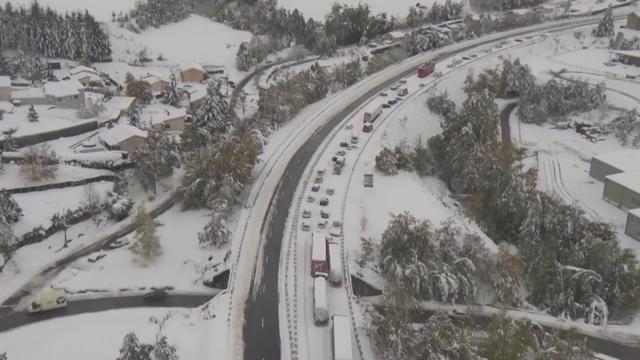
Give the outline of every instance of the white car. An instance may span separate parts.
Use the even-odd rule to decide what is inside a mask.
[[[311,230],[311,228],[310,224],[306,222],[302,222],[302,231],[303,231],[307,232]]]
[[[304,211],[303,209],[302,217],[305,218],[311,218],[311,210],[307,209],[305,209]]]

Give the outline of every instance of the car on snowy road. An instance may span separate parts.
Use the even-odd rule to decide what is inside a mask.
[[[168,292],[164,289],[153,289],[152,291],[144,295],[144,301],[147,302],[154,302],[165,301],[168,296]]]
[[[325,211],[321,211],[321,218],[323,219],[327,219],[331,216],[330,215],[329,213]]]
[[[320,185],[318,184],[314,184],[311,189],[312,192],[318,192],[320,189]]]
[[[320,206],[326,206],[330,203],[329,202],[328,198],[321,198],[320,203],[319,201]]]
[[[305,218],[311,218],[311,210],[307,209],[305,209],[304,211],[303,209],[302,217]]]
[[[307,232],[311,230],[311,227],[309,223],[305,222],[303,222],[302,225],[302,231],[303,231]]]

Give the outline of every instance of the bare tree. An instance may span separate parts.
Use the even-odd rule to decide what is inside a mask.
[[[58,163],[59,159],[55,153],[47,143],[31,147],[24,153],[23,162],[20,170],[23,176],[32,181],[39,181],[45,179],[55,178],[58,168]]]

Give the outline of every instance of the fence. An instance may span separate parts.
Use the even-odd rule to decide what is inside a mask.
[[[106,181],[111,181],[115,183],[120,180],[117,176],[109,175],[102,175],[94,177],[75,181],[69,181],[57,183],[46,184],[34,186],[22,187],[10,189],[2,189],[11,194],[17,194],[48,190],[55,189],[59,189],[84,185],[95,182]]]

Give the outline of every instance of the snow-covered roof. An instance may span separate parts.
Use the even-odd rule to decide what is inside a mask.
[[[130,125],[124,124],[119,124],[103,132],[99,135],[102,140],[110,146],[117,145],[124,141],[128,139],[136,136],[146,138],[147,136],[146,132],[135,127]]]
[[[610,50],[610,53],[626,56],[633,57],[640,57],[640,50]]]
[[[10,87],[11,85],[11,80],[9,76],[0,76],[0,87]]]
[[[636,193],[640,193],[640,171],[635,171],[631,172],[626,172],[610,175],[605,178],[610,181],[618,184]]]
[[[135,97],[121,96],[115,96],[110,99],[104,103],[105,106],[110,109],[124,110],[129,109],[129,108],[135,99]]]
[[[96,70],[95,69],[84,66],[76,66],[70,70],[70,74],[72,75],[76,75],[82,73],[88,73],[97,75],[98,74]]]
[[[161,81],[168,82],[168,80],[162,78],[154,74],[148,74],[141,78],[141,80],[146,82],[150,84],[150,85]]]
[[[640,170],[640,150],[636,149],[628,149],[624,150],[606,154],[595,156],[594,158],[613,167],[614,167],[622,172],[627,172]]]
[[[0,101],[0,110],[1,110],[7,113],[12,113],[14,109],[14,108],[13,104],[7,101]]]
[[[41,98],[45,97],[43,88],[39,87],[26,87],[28,88],[13,89],[10,96],[14,99],[24,99]]]
[[[76,80],[62,80],[64,81],[52,82],[48,82],[44,84],[44,93],[48,96],[59,97],[63,97],[75,95],[78,95],[81,88],[83,88],[82,84]]]
[[[178,108],[167,106],[158,105],[156,106],[150,106],[144,109],[142,116],[142,120],[149,123],[154,124],[158,124],[163,123],[169,120],[178,119],[176,118],[186,117],[186,113],[187,113],[185,108]]]
[[[200,71],[205,72],[205,71],[204,67],[200,64],[191,64],[188,66],[186,66],[182,68],[182,71],[186,71],[192,69],[194,69]]]
[[[398,31],[392,31],[388,34],[394,38],[401,38],[405,37],[406,34],[402,32]]]
[[[629,211],[627,212],[635,217],[640,219],[640,208],[638,208],[636,209],[627,210]]]

